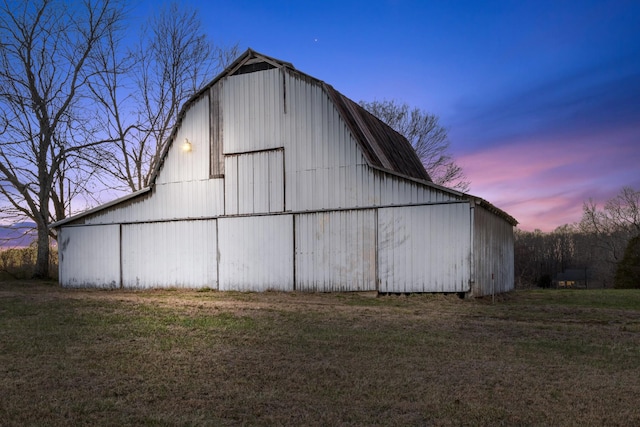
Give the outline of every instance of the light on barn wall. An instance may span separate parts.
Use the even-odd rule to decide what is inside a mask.
[[[192,150],[192,146],[191,142],[187,139],[185,138],[182,148],[184,152],[189,152]]]

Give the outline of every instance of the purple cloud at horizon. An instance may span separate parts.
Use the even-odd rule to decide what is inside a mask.
[[[457,159],[471,181],[471,193],[487,200],[514,216],[519,222],[519,228],[530,231],[537,229],[549,232],[562,225],[578,222],[582,215],[583,204],[591,199],[601,205],[616,195],[625,185],[640,190],[640,151],[634,141],[640,141],[640,126],[634,129],[620,130],[616,133],[566,136],[560,140],[550,139],[526,139],[461,155]],[[615,140],[616,144],[602,143],[609,138]]]

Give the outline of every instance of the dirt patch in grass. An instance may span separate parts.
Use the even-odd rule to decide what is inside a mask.
[[[500,297],[494,305],[487,299],[465,300],[443,295],[378,296],[374,294],[233,293],[172,290],[135,291],[67,290],[51,284],[16,282],[0,284],[0,407],[2,425],[368,425],[640,425],[640,409],[636,402],[640,387],[640,292],[628,291],[623,294],[597,291],[571,296],[558,291],[520,291]]]

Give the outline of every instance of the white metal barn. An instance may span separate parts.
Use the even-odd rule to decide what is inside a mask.
[[[220,75],[186,103],[149,188],[54,224],[58,232],[60,283],[67,287],[147,288],[180,287],[254,291],[306,291],[452,292],[480,296],[514,289],[513,226],[517,224],[512,217],[482,199],[433,184],[407,140],[327,84],[296,70],[291,64],[248,50]],[[182,149],[187,140],[191,151]]]

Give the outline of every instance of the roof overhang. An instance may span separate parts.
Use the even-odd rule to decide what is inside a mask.
[[[50,228],[54,229],[59,227],[79,220],[85,217],[107,209],[116,205],[123,203],[127,201],[138,197],[147,193],[151,191],[151,187],[147,187],[122,197],[88,210],[56,222],[50,224]]]

